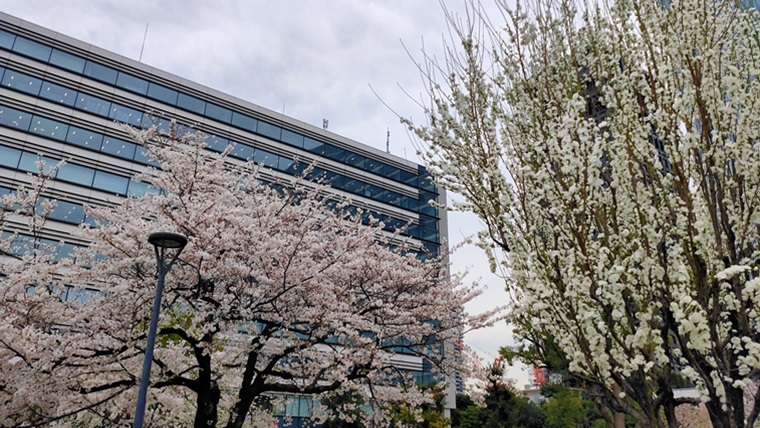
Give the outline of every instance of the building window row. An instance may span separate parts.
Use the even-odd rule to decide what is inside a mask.
[[[37,135],[144,164],[157,166],[146,154],[139,145],[45,117],[0,105],[0,125],[25,130]],[[436,195],[419,189],[420,195],[417,199],[330,171],[315,166],[310,173],[308,178],[322,180],[334,187],[348,192],[429,216],[438,216],[437,209],[428,203]],[[229,145],[233,146],[230,156],[246,161],[253,161],[291,175],[300,175],[305,171],[306,165],[288,157],[278,155],[265,150],[216,136],[210,136],[207,140],[208,148],[221,153]],[[60,86],[61,90],[72,91],[76,100],[88,100],[81,103],[77,102],[73,107],[119,121],[125,121],[120,119],[139,118],[126,123],[134,126],[151,121],[155,121],[160,130],[169,131],[170,121],[154,117],[135,110]],[[53,84],[13,70],[0,67],[1,80],[0,84],[36,95],[42,96],[42,91]],[[35,81],[33,85],[22,83],[19,87],[18,82]]]
[[[437,194],[437,190],[422,167],[415,173],[385,163],[300,134],[273,124],[252,117],[150,81],[45,45],[0,29],[0,47],[71,72],[86,76],[187,111],[211,118],[218,121],[286,144],[392,180]],[[124,122],[139,125],[140,114],[132,109],[126,108],[123,112],[111,114],[121,114],[121,118],[111,117]],[[85,101],[74,101],[83,105],[100,115],[105,115],[107,107],[96,98]],[[33,90],[34,82],[19,83],[18,89],[27,84]],[[69,102],[73,100],[64,95],[59,99]],[[62,94],[51,91],[51,98]]]
[[[63,181],[121,196],[142,196],[152,190],[148,183],[138,181],[122,176],[80,165],[73,163],[65,163],[52,173],[53,178]],[[38,162],[44,162],[44,173],[50,173],[53,167],[59,163],[60,159],[44,156],[30,152],[0,145],[0,166],[35,174],[39,171]]]

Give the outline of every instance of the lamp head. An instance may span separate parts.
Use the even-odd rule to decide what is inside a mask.
[[[154,232],[148,236],[148,242],[157,248],[178,249],[181,251],[187,244],[187,237],[181,234],[168,232]]]

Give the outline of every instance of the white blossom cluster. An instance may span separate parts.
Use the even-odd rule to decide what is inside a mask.
[[[421,151],[441,185],[467,198],[457,208],[477,213],[488,229],[481,235],[483,248],[508,272],[507,287],[514,299],[512,319],[519,334],[540,348],[551,339],[563,353],[571,372],[592,389],[605,391],[599,402],[648,426],[661,425],[660,410],[670,419],[678,402],[672,395],[673,380],[680,376],[698,387],[716,426],[752,426],[758,415],[759,403],[744,404],[743,390],[758,379],[760,364],[758,321],[760,258],[760,67],[759,12],[740,8],[738,2],[714,0],[635,1],[613,0],[598,2],[532,2],[512,10],[502,3],[505,23],[494,16],[478,16],[477,9],[452,32],[459,49],[450,48],[446,63],[422,66],[430,86],[429,123],[411,125],[424,143]]]

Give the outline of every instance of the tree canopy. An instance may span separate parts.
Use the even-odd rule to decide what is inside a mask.
[[[450,277],[443,258],[420,259],[400,233],[388,233],[376,222],[327,202],[325,187],[308,182],[275,183],[252,164],[241,165],[204,149],[202,134],[166,133],[150,130],[131,130],[161,167],[138,176],[155,189],[143,197],[126,199],[111,207],[87,207],[95,223],[74,233],[90,245],[77,251],[74,258],[55,259],[51,246],[40,245],[39,237],[54,201],[39,202],[50,181],[43,165],[37,184],[3,197],[3,228],[26,224],[27,239],[12,235],[4,239],[0,304],[0,426],[129,424],[132,419],[155,284],[156,261],[147,237],[152,231],[172,231],[187,235],[189,242],[166,280],[145,423],[151,426],[239,427],[272,422],[272,409],[284,395],[350,392],[373,411],[357,414],[380,423],[393,402],[422,403],[433,398],[417,387],[411,374],[400,369],[394,356],[403,351],[423,357],[440,377],[455,366],[448,347],[466,325],[475,326],[484,319],[463,315],[462,306],[479,292],[475,286],[463,287]],[[316,418],[325,418],[329,409],[314,412]]]

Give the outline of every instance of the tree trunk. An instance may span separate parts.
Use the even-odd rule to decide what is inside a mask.
[[[724,410],[720,401],[717,397],[713,398],[711,400],[705,403],[709,413],[709,415],[713,428],[743,428],[744,426],[743,414],[739,415],[737,414],[736,409],[732,408],[729,403],[726,409]]]
[[[218,421],[218,406],[220,398],[220,390],[218,385],[215,381],[211,381],[208,386],[208,388],[204,388],[197,394],[197,406],[194,424],[194,428],[211,428],[215,427]]]

